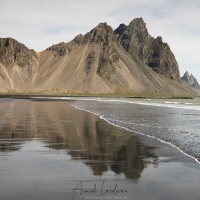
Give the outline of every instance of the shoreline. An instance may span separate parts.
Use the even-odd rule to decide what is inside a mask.
[[[154,140],[156,140],[162,143],[171,147],[172,147],[177,150],[182,154],[190,158],[196,162],[196,163],[200,164],[200,161],[196,158],[186,153],[182,150],[176,146],[170,143],[160,139],[154,136],[152,136],[142,133],[143,132],[134,131],[125,127],[115,124],[111,122],[99,114],[94,112],[83,109],[81,109],[76,106],[71,105],[74,107],[79,110],[80,110],[93,114],[98,116],[99,118],[104,120],[110,124],[119,128],[121,128],[125,130],[129,131],[133,133],[135,133],[139,135],[146,136],[144,137],[150,138]]]
[[[156,140],[173,148],[177,150],[182,154],[193,160],[197,163],[200,164],[200,161],[196,158],[180,149],[180,148],[173,144],[165,141],[161,139],[154,136],[149,135],[141,132],[135,131],[111,122],[99,114],[88,110],[86,109],[81,109],[76,106],[69,104],[78,110],[82,110],[89,113],[96,115],[110,124],[111,124],[114,126],[118,127],[136,134],[144,136],[151,139]],[[0,94],[0,98],[5,98],[18,99],[27,99],[39,101],[76,101],[80,101],[72,98],[84,98],[84,96],[53,96],[43,95],[45,96],[37,95],[16,95],[18,96],[14,95],[4,96],[2,97]],[[143,97],[132,97],[133,98],[139,99]],[[86,98],[88,97],[89,99],[89,96],[85,96]],[[125,97],[118,97],[120,98],[124,98]],[[94,98],[95,98],[95,96],[91,96]],[[99,97],[99,98],[103,98],[104,97]],[[126,98],[130,98],[130,97],[126,97]],[[149,98],[145,98],[143,99],[147,99]],[[173,99],[175,98],[171,98],[169,99]],[[166,98],[161,98],[164,99]],[[98,98],[98,96],[96,97]],[[166,99],[168,99],[167,97]],[[183,99],[185,99],[184,97]],[[71,98],[73,99],[70,99]]]
[[[12,141],[15,148],[15,139],[21,139],[18,144],[19,149],[7,148],[7,152],[1,151],[2,161],[0,164],[1,187],[0,192],[3,199],[14,199],[18,200],[46,198],[50,200],[58,199],[62,200],[75,198],[76,200],[92,198],[101,199],[105,198],[110,199],[125,199],[130,200],[151,199],[164,200],[173,199],[180,200],[184,199],[191,200],[196,200],[199,195],[200,173],[199,168],[199,164],[176,149],[153,138],[148,137],[115,125],[98,115],[88,111],[78,109],[73,106],[74,101],[63,101],[59,100],[55,101],[47,100],[43,101],[30,99],[31,100],[13,100],[3,101],[2,107],[10,107],[10,115],[7,108],[1,111],[8,117],[7,120],[8,124],[1,124],[1,133],[5,142]],[[6,127],[11,127],[15,137],[14,139],[9,129],[5,133]],[[12,121],[13,115],[18,120]],[[8,191],[14,191],[13,194]]]
[[[41,97],[45,98],[52,97],[58,97],[75,98],[73,97],[82,98],[86,97],[91,98],[125,98],[146,99],[150,98],[155,99],[191,99],[200,98],[200,93],[198,96],[198,94],[194,96],[154,96],[156,95],[150,96],[137,95],[121,94],[84,94],[62,94],[24,94],[23,93],[17,94],[11,94],[8,93],[4,94],[0,94],[0,98],[15,98],[24,99],[34,97]]]

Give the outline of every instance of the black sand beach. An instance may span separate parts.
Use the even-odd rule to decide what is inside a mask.
[[[41,199],[54,200],[83,199],[106,199],[151,200],[196,200],[200,199],[200,169],[199,164],[176,149],[157,140],[143,136],[137,134],[115,126],[101,119],[96,115],[76,109],[70,105],[70,101],[47,101],[2,98],[0,102],[0,200],[37,200]]]

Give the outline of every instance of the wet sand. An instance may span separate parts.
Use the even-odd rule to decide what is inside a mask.
[[[104,199],[165,200],[178,199],[195,200],[200,199],[200,169],[199,165],[172,147],[159,142],[112,125],[93,114],[78,110],[71,106],[69,101],[43,101],[20,99],[1,99],[0,106],[0,200],[26,200],[45,199],[49,200],[80,199]],[[179,157],[185,158],[185,162],[181,162],[177,159]]]

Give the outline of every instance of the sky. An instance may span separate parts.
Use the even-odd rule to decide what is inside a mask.
[[[55,44],[62,42],[70,42],[77,34],[85,34],[95,27],[101,22],[107,22],[114,30],[122,23],[128,25],[134,18],[143,17],[150,35],[154,37],[162,36],[164,42],[168,43],[178,62],[181,75],[187,70],[190,74],[192,73],[200,83],[200,80],[200,0],[115,0],[0,0],[0,38],[12,37],[28,47],[37,51],[41,51]]]

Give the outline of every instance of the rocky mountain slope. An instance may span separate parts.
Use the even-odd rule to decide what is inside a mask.
[[[103,94],[107,94],[141,96],[191,96],[195,93],[180,83],[173,73],[168,72],[174,80],[167,78],[155,72],[143,62],[137,54],[129,54],[118,42],[112,28],[105,23],[100,23],[99,25],[86,34],[76,36],[71,42],[54,45],[39,53],[29,49],[15,40],[9,38],[0,40],[0,92],[36,93],[45,94],[61,94],[65,95],[82,94],[93,94],[98,95]]]
[[[191,73],[191,75],[187,72],[189,71],[186,71],[183,76],[184,77],[181,77],[182,82],[187,85],[191,87],[192,89],[199,90],[200,92],[200,86],[197,80]]]
[[[28,49],[26,46],[11,38],[0,38],[0,92],[24,91],[28,89],[33,76],[35,74],[36,68],[38,65],[38,57],[37,53],[33,50]]]
[[[136,18],[127,26],[124,24],[120,24],[120,25],[114,32],[116,37],[119,42],[130,55],[133,56],[138,55],[138,56],[143,63],[147,65],[153,69],[156,72],[168,78],[175,80],[180,81],[180,76],[178,64],[168,44],[167,43],[163,43],[162,37],[157,37],[156,39],[149,35],[146,25],[142,18]]]

